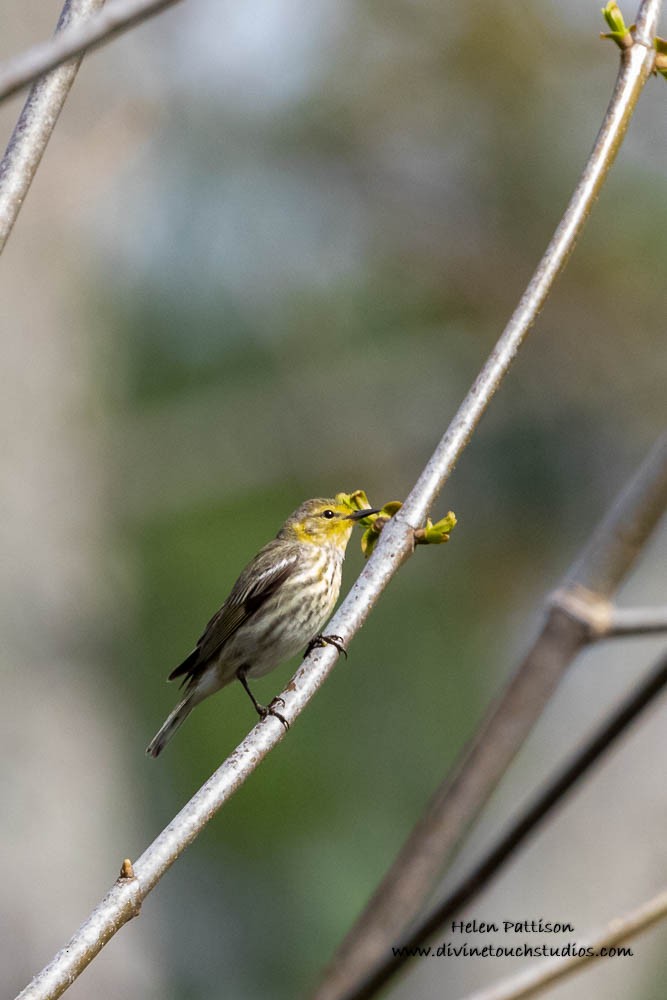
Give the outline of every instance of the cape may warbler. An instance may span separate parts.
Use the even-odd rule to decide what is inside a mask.
[[[248,685],[248,677],[263,676],[308,644],[330,642],[341,647],[339,637],[318,635],[319,631],[332,612],[340,590],[342,565],[354,522],[378,512],[372,508],[350,512],[350,507],[336,499],[308,499],[289,517],[274,540],[265,545],[240,575],[223,605],[210,621],[192,653],[169,676],[169,680],[181,677],[187,693],[166,720],[147,748],[147,754],[157,757],[193,708],[207,697],[238,678],[250,697],[260,717],[279,713],[258,704]]]

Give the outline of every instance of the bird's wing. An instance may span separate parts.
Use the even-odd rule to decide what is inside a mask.
[[[218,612],[211,618],[192,653],[169,676],[170,680],[181,676],[192,677],[209,661],[219,649],[276,591],[295,569],[299,560],[298,552],[292,551],[276,558],[274,543],[269,543],[243,572],[236,582],[229,596]]]

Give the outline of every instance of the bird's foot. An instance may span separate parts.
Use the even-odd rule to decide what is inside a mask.
[[[280,705],[280,706],[284,707],[285,703],[283,698],[279,696],[274,697],[269,706],[263,706],[256,703],[256,708],[259,716],[263,720],[271,715],[277,718],[282,724],[286,731],[290,728],[290,724],[281,713],[276,710],[276,706]]]
[[[338,651],[344,655],[346,659],[349,657],[341,636],[333,634],[329,635],[319,634],[312,639],[308,644],[305,653],[306,656],[314,649],[330,645],[334,646]]]

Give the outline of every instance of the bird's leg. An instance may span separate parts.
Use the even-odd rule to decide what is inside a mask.
[[[284,700],[278,696],[273,699],[269,706],[260,705],[257,701],[248,684],[247,678],[248,666],[243,666],[237,670],[237,676],[251,700],[259,716],[263,721],[268,715],[272,715],[279,719],[286,730],[289,729],[289,723],[283,716],[283,715],[275,710],[274,705],[280,704],[284,706]]]
[[[332,635],[318,634],[309,642],[304,655],[308,655],[313,649],[330,645],[334,646],[338,651],[344,655],[346,659],[349,657],[341,636],[333,634]]]

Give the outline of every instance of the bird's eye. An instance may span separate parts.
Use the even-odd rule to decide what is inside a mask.
[[[331,519],[335,517],[335,513],[332,509],[327,509],[322,512],[321,516],[327,519]]]

